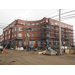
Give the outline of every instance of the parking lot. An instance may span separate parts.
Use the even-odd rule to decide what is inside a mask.
[[[69,55],[65,55],[65,54],[60,56],[56,56],[44,55],[40,55],[37,53],[41,51],[40,50],[38,51],[25,51],[27,50],[22,51],[18,51],[7,49],[6,49],[4,54],[0,54],[0,65],[75,65],[75,55],[73,54]]]

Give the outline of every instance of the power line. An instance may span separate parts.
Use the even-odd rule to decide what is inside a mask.
[[[63,16],[62,19],[71,18],[75,18],[75,14],[74,16]],[[58,20],[58,18],[54,18],[57,20]]]
[[[65,17],[61,19],[63,20],[67,19],[66,20],[68,19],[75,18],[75,16],[70,16],[72,17]],[[57,18],[56,20],[58,20]]]
[[[52,14],[56,12],[56,11],[49,13],[47,16]]]
[[[61,16],[68,13],[74,12],[75,10],[71,10],[73,11],[69,11],[61,14]],[[60,15],[56,15],[52,17],[50,18],[53,18],[58,16]]]

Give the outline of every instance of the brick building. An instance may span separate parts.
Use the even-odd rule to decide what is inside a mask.
[[[28,41],[28,45],[29,45],[34,42],[36,43],[36,46],[44,45],[44,42],[47,42],[47,44],[52,46],[53,45],[58,45],[59,47],[59,21],[54,20],[50,18],[43,18],[42,20],[34,21],[26,21],[18,19],[14,21],[6,27],[3,29],[3,33],[2,37],[3,35],[3,39],[2,42],[4,46],[4,44],[7,45],[9,44],[10,45],[25,46],[26,44],[26,25],[27,27],[27,28],[31,28],[31,30],[28,29],[27,33],[29,34]],[[73,37],[74,39],[73,34],[73,26],[68,24],[62,23],[61,21],[61,36],[62,46],[64,41],[66,44],[66,46],[73,45],[73,40],[74,42]]]

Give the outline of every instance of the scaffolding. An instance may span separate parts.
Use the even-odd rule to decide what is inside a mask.
[[[41,24],[41,35],[42,45],[43,47],[45,42],[48,44],[45,46],[52,46],[50,47],[54,46],[58,46],[59,48],[59,25],[54,25],[47,23],[49,22],[45,22]],[[62,46],[64,41],[66,44],[66,46],[70,46],[73,45],[73,39],[74,41],[73,36],[73,30],[72,29],[68,29],[68,28],[61,27],[61,38],[62,44],[61,44]]]

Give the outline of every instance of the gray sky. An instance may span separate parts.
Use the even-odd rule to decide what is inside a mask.
[[[0,9],[0,27],[3,27],[1,28],[0,29],[0,36],[2,33],[3,29],[2,28],[6,26],[16,19],[18,19],[27,20],[25,19],[33,21],[34,20],[39,20],[43,18],[44,17],[51,18],[51,17],[59,14],[59,10],[57,9]],[[75,20],[74,22],[75,18],[70,18],[72,19],[65,19],[63,20],[62,18],[62,22],[73,25],[74,26],[73,29],[75,29]],[[71,9],[63,9],[62,8],[61,13],[67,12],[72,10]],[[66,14],[61,17],[68,15],[73,14],[75,13],[75,10],[74,12],[67,14]],[[59,16],[52,18],[54,19],[59,18],[57,17]],[[75,32],[74,30],[74,34],[75,36]],[[72,9],[73,10],[75,9]],[[74,16],[75,15],[73,15],[73,16]]]

